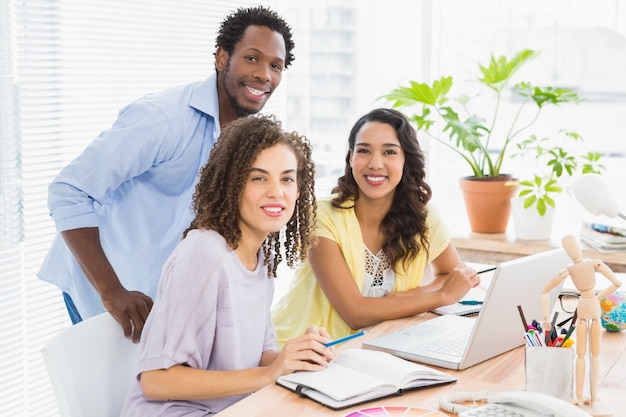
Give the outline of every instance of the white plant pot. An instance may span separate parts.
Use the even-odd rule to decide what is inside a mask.
[[[530,207],[526,209],[523,205],[524,198],[515,197],[511,199],[512,207],[512,213],[515,229],[517,239],[526,240],[549,240],[551,237],[554,213],[554,207],[548,206],[544,216],[540,216],[535,206]]]

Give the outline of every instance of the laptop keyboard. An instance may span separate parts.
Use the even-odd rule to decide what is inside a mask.
[[[441,338],[419,346],[419,349],[438,353],[458,357],[462,357],[468,343],[472,330],[470,327],[469,329],[462,331],[450,338]]]

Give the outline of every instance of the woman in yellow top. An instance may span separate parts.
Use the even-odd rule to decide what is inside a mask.
[[[416,315],[441,306],[455,303],[480,282],[476,271],[462,262],[435,207],[429,203],[433,192],[425,181],[425,157],[417,141],[416,132],[403,114],[395,110],[382,108],[373,110],[360,118],[352,128],[348,141],[349,149],[346,159],[345,173],[338,180],[331,198],[318,200],[317,221],[317,244],[311,249],[308,261],[298,268],[287,293],[276,305],[272,313],[279,345],[301,333],[311,324],[325,327],[333,338],[339,338],[386,320]],[[420,285],[426,267],[430,262],[433,280],[425,285]]]

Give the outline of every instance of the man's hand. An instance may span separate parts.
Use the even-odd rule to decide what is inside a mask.
[[[102,248],[99,236],[99,229],[92,227],[64,231],[61,234],[85,275],[100,296],[104,307],[121,325],[126,337],[131,337],[133,342],[139,342],[144,325],[153,303],[151,298],[140,292],[127,290],[121,283],[115,271],[106,256]]]
[[[122,289],[112,294],[104,295],[102,301],[104,308],[119,322],[123,329],[125,336],[131,339],[134,343],[138,343],[145,323],[153,305],[153,300],[146,295],[138,291],[130,291]]]

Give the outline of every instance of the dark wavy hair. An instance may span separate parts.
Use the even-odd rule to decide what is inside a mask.
[[[285,144],[292,149],[297,160],[297,183],[300,194],[292,217],[283,229],[284,248],[287,264],[293,268],[297,261],[304,261],[314,240],[313,236],[317,209],[314,190],[315,167],[312,158],[312,147],[307,139],[295,132],[288,133],[282,130],[281,123],[272,116],[263,116],[259,115],[237,119],[229,124],[222,132],[210,155],[208,162],[199,173],[200,179],[193,196],[192,205],[196,217],[184,232],[183,237],[192,229],[207,229],[216,231],[223,236],[231,249],[237,249],[241,237],[239,209],[240,203],[252,164],[261,151],[279,144]],[[263,244],[263,252],[269,275],[275,278],[277,266],[282,260],[280,247],[281,241],[281,231],[269,234]]]
[[[418,143],[416,132],[406,117],[400,112],[393,109],[379,108],[373,110],[359,118],[351,130],[348,140],[349,149],[347,154],[344,174],[339,179],[332,192],[337,194],[332,200],[332,206],[338,209],[347,208],[342,204],[351,198],[355,201],[359,199],[359,189],[352,172],[350,161],[354,149],[357,134],[366,123],[377,122],[390,125],[395,131],[405,155],[402,179],[396,188],[391,208],[382,221],[382,227],[385,238],[382,248],[390,263],[395,267],[399,261],[408,262],[415,258],[421,249],[428,251],[429,243],[426,234],[427,203],[432,198],[432,191],[430,187],[425,181],[425,156]]]
[[[220,48],[224,49],[230,56],[234,51],[236,44],[243,38],[245,30],[250,26],[263,26],[281,34],[284,40],[286,49],[285,68],[288,68],[295,59],[293,52],[295,45],[292,35],[291,28],[277,13],[263,6],[255,6],[257,7],[239,8],[234,12],[227,16],[221,24],[215,43],[216,50]]]

